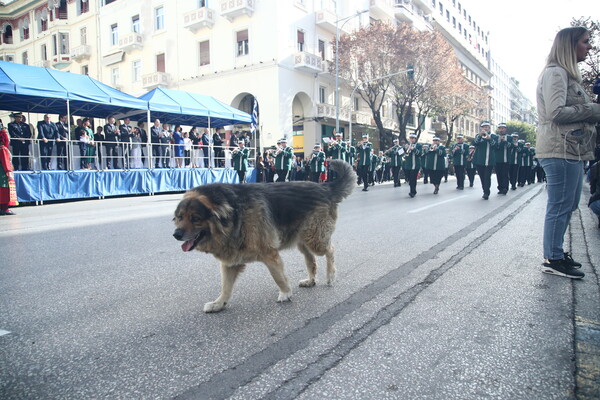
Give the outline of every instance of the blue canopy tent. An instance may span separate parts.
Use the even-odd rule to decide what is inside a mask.
[[[157,88],[137,98],[147,102],[150,113],[150,120],[158,119],[171,124],[187,125],[209,127],[217,127],[242,123],[249,124],[251,121],[251,116],[220,101],[211,96],[177,90],[160,88]]]
[[[136,110],[147,110],[148,106],[147,102],[112,88],[85,75],[77,74],[2,61],[0,61],[0,109],[45,114],[72,114],[80,116],[103,118],[113,114],[126,113]]]

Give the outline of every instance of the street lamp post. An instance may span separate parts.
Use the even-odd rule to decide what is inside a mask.
[[[413,67],[408,69],[404,70],[383,76],[359,82],[352,91],[350,99],[351,101],[351,108],[349,122],[349,129],[348,140],[352,141],[352,114],[354,110],[354,102],[352,101],[355,93],[357,89],[363,85],[363,84],[375,81],[384,79],[401,74],[409,72],[414,71]]]

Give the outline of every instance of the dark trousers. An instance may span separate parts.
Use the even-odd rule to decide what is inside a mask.
[[[160,148],[162,147],[157,143],[153,143],[152,146],[152,155],[154,159],[155,168],[159,168],[159,166],[161,155]]]
[[[376,173],[376,177],[377,183],[381,184],[383,180],[383,173],[384,171],[382,167],[381,169],[377,170]]]
[[[218,167],[224,167],[225,162],[224,159],[224,151],[223,149],[215,148],[215,157],[216,161],[215,162]]]
[[[422,183],[427,184],[428,182],[428,181],[430,170],[424,169],[423,170],[423,174],[424,182]]]
[[[536,167],[537,181],[539,183],[545,181],[545,173],[541,165],[539,165]]]
[[[519,186],[524,186],[527,180],[530,168],[531,167],[525,166],[519,166],[518,175],[518,182]]]
[[[506,193],[509,189],[509,165],[506,163],[498,163],[494,166],[498,183],[497,189],[501,192]]]
[[[209,148],[207,147],[203,147],[202,149],[204,157],[203,158],[203,167],[208,168],[209,166]]]
[[[22,143],[22,142],[17,140],[13,140],[11,144],[12,144],[12,155],[13,153],[12,162],[15,171],[20,170],[24,171],[29,170],[29,142]]]
[[[415,194],[417,193],[416,189],[417,183],[417,178],[419,170],[415,169],[411,170],[403,170],[405,171],[405,175],[408,181],[410,189],[410,193]]]
[[[444,175],[445,171],[443,170],[426,170],[428,173],[430,180],[433,185],[440,185],[442,178]]]
[[[62,142],[57,142],[56,146],[57,152],[57,169],[60,170],[65,170],[67,169],[66,148],[66,143],[61,141]]]
[[[473,187],[475,179],[476,168],[466,168],[466,173],[468,177],[469,181],[470,187]]]
[[[276,173],[278,176],[276,182],[285,182],[289,171],[287,170],[278,169],[277,168]]]
[[[357,168],[359,178],[363,184],[365,190],[368,188],[369,180],[369,166],[363,166],[359,165]]]
[[[394,187],[401,186],[400,177],[400,166],[392,166],[391,169],[393,177],[394,185]]]
[[[51,168],[50,167],[51,157],[54,145],[54,142],[49,141],[46,143],[42,141],[40,142],[41,162],[41,166],[43,170],[47,170]]]
[[[456,165],[454,166],[455,172],[455,174],[457,182],[457,188],[463,189],[464,187],[465,173],[465,166],[463,165]]]
[[[317,171],[315,172],[311,171],[310,178],[311,181],[314,182],[319,183],[319,179],[321,174],[322,173]]]
[[[105,145],[105,154],[107,166],[107,168],[119,168],[118,165],[118,152],[116,148],[116,144],[109,144]]]
[[[164,145],[160,146],[160,157],[159,157],[162,161],[162,168],[169,168],[170,159],[171,153],[168,145]]]
[[[237,173],[239,178],[239,184],[246,183],[245,179],[246,175],[246,171],[239,171],[238,169]]]
[[[536,177],[535,168],[530,168],[529,173],[527,179],[528,184],[532,184],[535,183],[535,175]]]
[[[481,181],[482,186],[484,195],[489,196],[490,192],[491,182],[491,176],[493,168],[493,166],[476,165],[476,169]]]
[[[509,165],[509,181],[512,188],[516,188],[518,177],[519,166],[516,164],[513,164]]]

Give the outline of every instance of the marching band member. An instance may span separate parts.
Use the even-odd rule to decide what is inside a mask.
[[[526,141],[525,146],[528,150],[528,158],[527,163],[528,161],[529,170],[527,176],[527,181],[528,185],[530,185],[535,182],[535,167],[534,163],[535,153],[535,148],[531,147],[531,143],[527,142]]]
[[[509,166],[510,148],[511,144],[506,135],[506,123],[499,123],[497,129],[498,139],[498,143],[495,156],[496,162],[494,169],[496,173],[498,194],[502,195],[506,195],[509,189]]]
[[[407,178],[410,188],[409,195],[412,199],[417,193],[416,189],[418,173],[421,167],[421,159],[423,150],[421,145],[417,143],[417,135],[412,133],[409,137],[409,142],[405,146],[405,150],[402,164],[405,174],[406,180]]]
[[[519,167],[518,139],[519,135],[516,133],[512,133],[510,136],[509,155],[509,179],[511,190],[517,190],[517,183]]]
[[[529,168],[528,164],[529,158],[529,151],[527,147],[525,147],[525,141],[521,139],[518,140],[517,149],[519,162],[518,179],[518,187],[524,187],[529,173]]]
[[[339,159],[343,161],[346,159],[347,147],[346,143],[343,141],[343,137],[342,133],[336,131],[335,136],[335,140],[331,141],[328,146],[328,160],[334,159]],[[328,180],[334,180],[336,173],[328,168],[327,175],[328,173]]]
[[[234,148],[231,155],[234,170],[236,170],[238,175],[240,184],[246,183],[246,173],[248,166],[249,149],[245,147],[245,140],[239,138],[238,142],[238,148]]]
[[[387,161],[383,151],[379,151],[377,157],[377,164],[375,169],[376,171],[376,180],[379,185],[383,182],[383,174],[385,170]]]
[[[427,155],[426,155],[429,149],[429,144],[423,144],[422,148],[421,165],[422,166],[423,182],[424,184],[428,184],[429,172],[430,171],[425,168],[426,163]]]
[[[285,182],[288,175],[291,169],[292,165],[292,160],[294,156],[292,147],[287,145],[287,139],[283,138],[278,141],[278,147],[275,153],[275,165],[276,173],[278,176],[276,182]]]
[[[368,177],[371,164],[372,144],[368,140],[368,134],[364,133],[362,136],[362,141],[357,147],[357,166],[358,174],[364,186],[362,191],[368,191],[369,178]]]
[[[406,150],[399,145],[399,139],[394,137],[393,141],[394,145],[384,153],[389,158],[391,166],[392,176],[393,174],[394,187],[401,187],[400,176],[400,169],[402,165],[402,156]]]
[[[475,178],[476,170],[474,163],[473,165],[473,160],[475,152],[475,146],[470,144],[469,148],[469,152],[466,161],[465,168],[469,181],[469,187],[473,187]]]
[[[355,161],[356,157],[356,150],[355,146],[352,145],[351,140],[348,140],[346,143],[347,152],[346,153],[346,161],[352,166],[354,166]]]
[[[487,121],[483,121],[480,125],[481,129],[479,134],[477,134],[473,143],[477,149],[473,160],[482,184],[483,192],[482,199],[488,200],[490,194],[491,178],[492,170],[495,164],[495,150],[497,146],[498,136],[495,134],[490,133],[490,123]]]
[[[444,173],[446,153],[444,145],[440,145],[440,137],[433,137],[433,144],[429,148],[426,154],[426,160],[425,169],[428,170],[430,179],[435,188],[433,194],[438,194],[442,177]]]
[[[319,179],[321,174],[325,172],[325,168],[324,163],[326,158],[325,153],[321,150],[321,146],[318,142],[314,147],[312,152],[309,158],[310,166],[310,180],[314,182],[319,183]]]
[[[464,136],[460,133],[457,137],[457,141],[452,147],[452,153],[453,163],[455,171],[455,175],[457,180],[457,190],[464,190],[465,171],[466,159],[469,152],[469,145],[464,142]]]

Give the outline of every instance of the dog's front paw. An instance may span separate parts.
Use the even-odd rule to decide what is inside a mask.
[[[204,305],[204,312],[207,313],[213,313],[218,312],[224,309],[225,307],[225,303],[219,302],[209,302]]]
[[[291,301],[291,297],[292,293],[291,291],[287,292],[280,292],[278,297],[277,302],[282,302]]]
[[[315,286],[316,283],[314,279],[304,279],[299,282],[299,286],[302,287],[311,287]]]
[[[328,274],[326,283],[328,286],[332,286],[335,280],[335,272]]]

